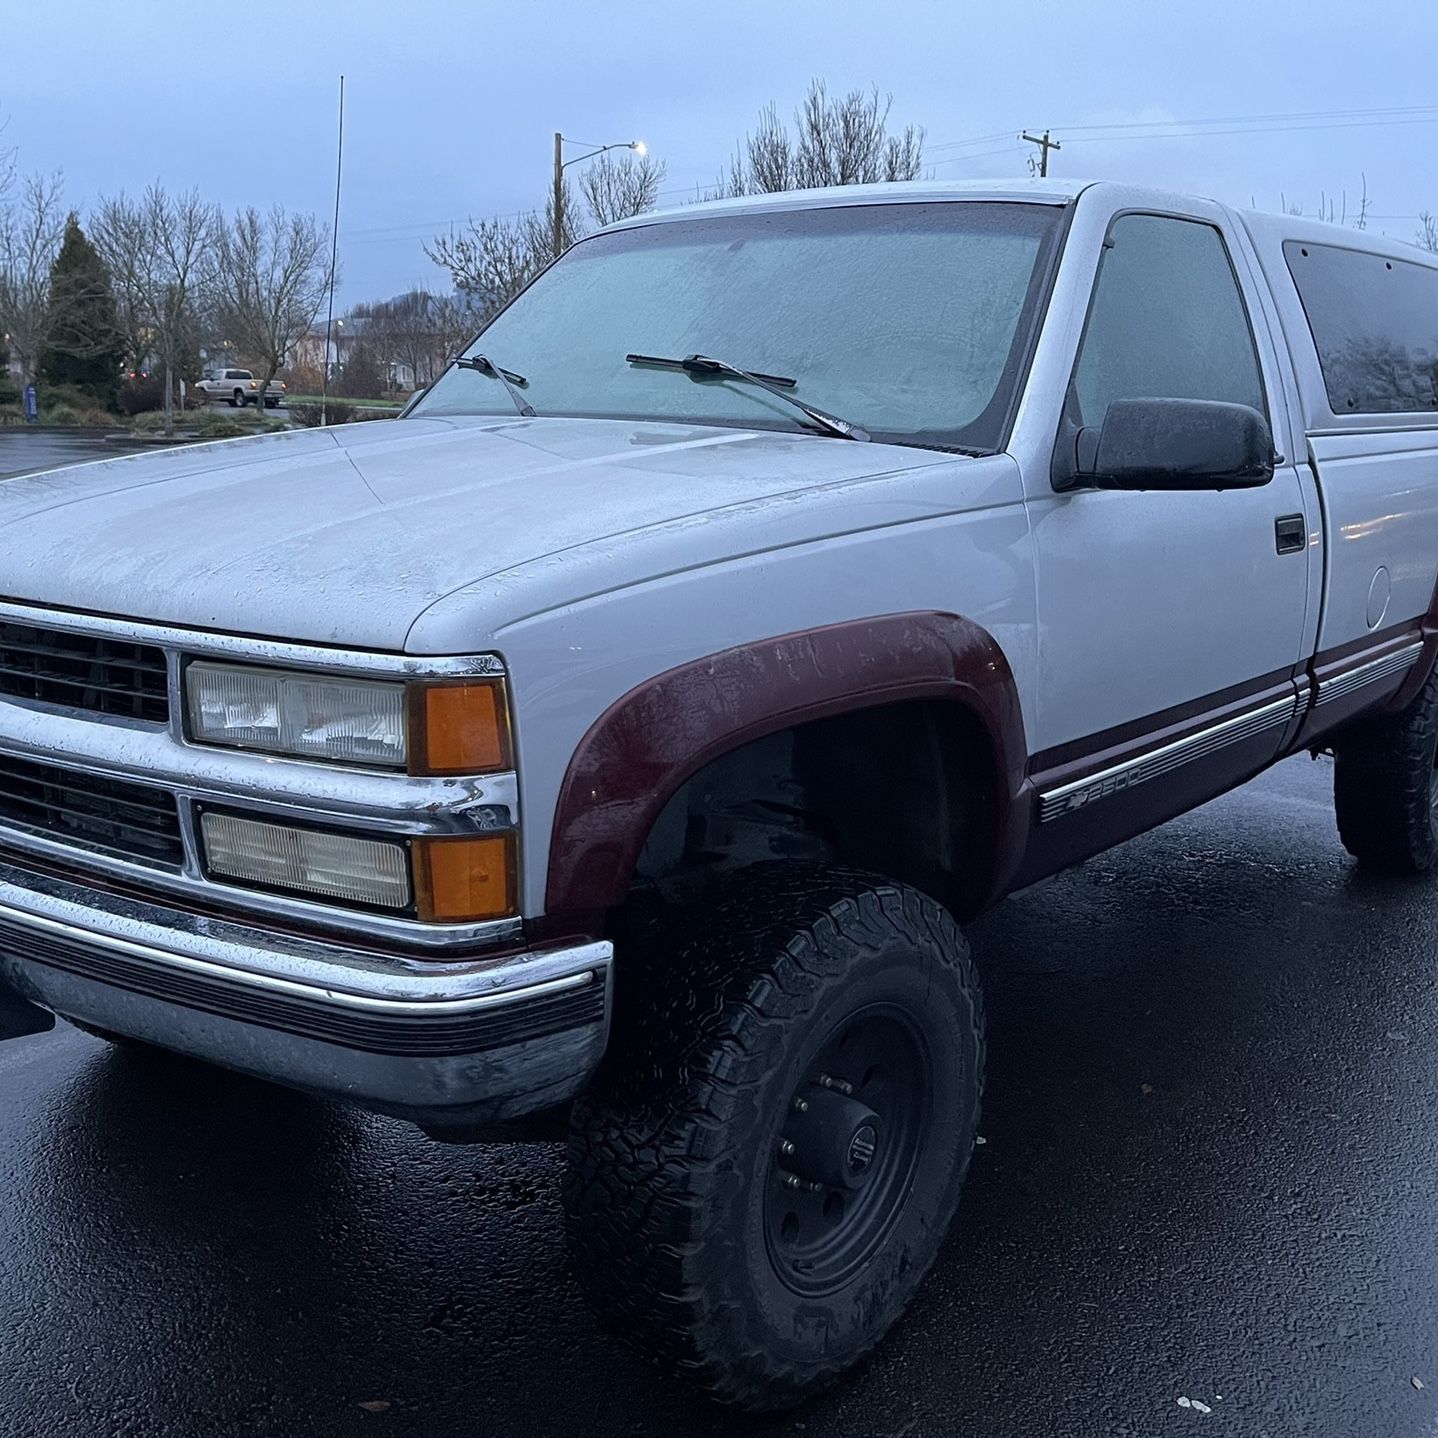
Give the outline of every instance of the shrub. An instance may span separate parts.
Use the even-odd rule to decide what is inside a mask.
[[[216,414],[213,423],[197,424],[193,427],[203,440],[214,440],[245,436],[255,432],[253,428],[242,424],[233,418]]]
[[[68,404],[50,405],[40,411],[39,419],[42,424],[56,426],[70,426],[79,423],[79,412]]]
[[[289,404],[288,409],[291,420],[296,424],[303,427],[315,427],[321,424],[321,404],[312,402]],[[332,425],[351,422],[357,417],[353,407],[341,401],[330,399],[327,405],[327,423]]]
[[[10,404],[0,404],[0,427],[4,427],[16,425],[23,425],[25,421],[25,416],[22,408],[17,404]]]
[[[124,413],[132,416],[151,411],[162,410],[164,406],[164,385],[161,379],[151,376],[126,377],[120,384],[118,398],[119,406]]]
[[[187,424],[203,437],[229,437],[254,432],[262,421],[252,420],[249,411],[233,414],[218,410],[208,410],[195,415]]]
[[[324,386],[324,372],[319,364],[305,364],[295,363],[288,367],[285,377],[289,390],[297,394],[319,394]]]
[[[157,433],[164,430],[164,416],[162,411],[152,410],[134,416],[129,423],[131,430],[138,433]]]

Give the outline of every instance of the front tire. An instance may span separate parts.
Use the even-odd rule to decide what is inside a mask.
[[[241,390],[237,389],[232,392],[230,399],[230,406],[233,408],[243,408],[245,403],[245,396]]]
[[[1380,873],[1413,875],[1432,872],[1438,863],[1438,672],[1436,668],[1412,702],[1401,712],[1361,722],[1335,741],[1335,805],[1341,842],[1363,868]]]
[[[762,864],[740,876],[731,893],[688,922],[689,939],[620,969],[619,1017],[606,1068],[574,1109],[565,1192],[569,1240],[580,1282],[601,1318],[719,1401],[752,1410],[781,1409],[805,1399],[864,1358],[899,1317],[932,1263],[958,1201],[979,1120],[984,1055],[982,1002],[966,943],[954,920],[935,901],[905,886],[851,871]]]

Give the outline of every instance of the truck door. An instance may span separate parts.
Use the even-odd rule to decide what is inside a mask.
[[[1369,247],[1338,232],[1272,218],[1261,222],[1262,261],[1269,274],[1296,361],[1308,451],[1323,499],[1325,596],[1313,667],[1314,705],[1303,735],[1305,743],[1419,682],[1424,633],[1430,633],[1438,569],[1438,300],[1438,266],[1431,257],[1380,242]]]
[[[1040,705],[1033,727],[1031,773],[1046,864],[1066,853],[1089,852],[1182,811],[1248,777],[1275,756],[1295,720],[1297,692],[1293,676],[1303,656],[1309,617],[1309,554],[1316,523],[1290,454],[1261,488],[1190,492],[1077,490],[1056,494],[1039,464],[1024,463],[1036,573]],[[1289,427],[1277,357],[1266,322],[1245,300],[1221,208],[1197,205],[1193,214],[1104,209],[1084,225],[1081,199],[1064,264],[1085,243],[1101,254],[1089,289],[1071,291],[1067,302],[1086,319],[1051,381],[1063,390],[1063,416],[1043,437],[1051,444],[1078,427],[1101,426],[1109,404],[1121,399],[1184,398],[1247,404],[1262,413],[1283,448]]]

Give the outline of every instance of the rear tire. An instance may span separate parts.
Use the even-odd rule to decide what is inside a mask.
[[[766,863],[741,874],[725,897],[685,921],[688,937],[630,956],[619,972],[618,1019],[606,1067],[574,1108],[565,1196],[570,1246],[579,1280],[597,1313],[625,1337],[719,1401],[753,1411],[786,1408],[812,1395],[862,1359],[900,1316],[934,1259],[959,1198],[976,1132],[984,1058],[982,1002],[966,943],[952,917],[927,895],[883,879],[841,869]]]
[[[1341,842],[1363,868],[1384,874],[1426,874],[1438,865],[1438,773],[1438,672],[1436,668],[1415,698],[1401,712],[1364,721],[1335,740],[1335,804]]]

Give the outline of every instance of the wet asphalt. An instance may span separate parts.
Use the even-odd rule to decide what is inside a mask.
[[[914,1309],[862,1373],[808,1410],[762,1426],[707,1409],[599,1335],[564,1260],[558,1193],[561,1153],[549,1145],[444,1148],[409,1128],[166,1057],[125,1054],[69,1029],[0,1046],[0,1432],[5,1438],[398,1434],[907,1435],[1306,1435],[1385,1438],[1434,1433],[1438,1387],[1438,886],[1361,878],[1336,844],[1326,763],[1297,758],[1248,787],[1002,906],[972,932],[990,1011],[989,1095],[967,1194],[950,1241]]]
[[[108,441],[97,434],[37,432],[18,427],[0,429],[0,480],[45,469],[106,458],[133,452],[140,447],[123,441]]]

